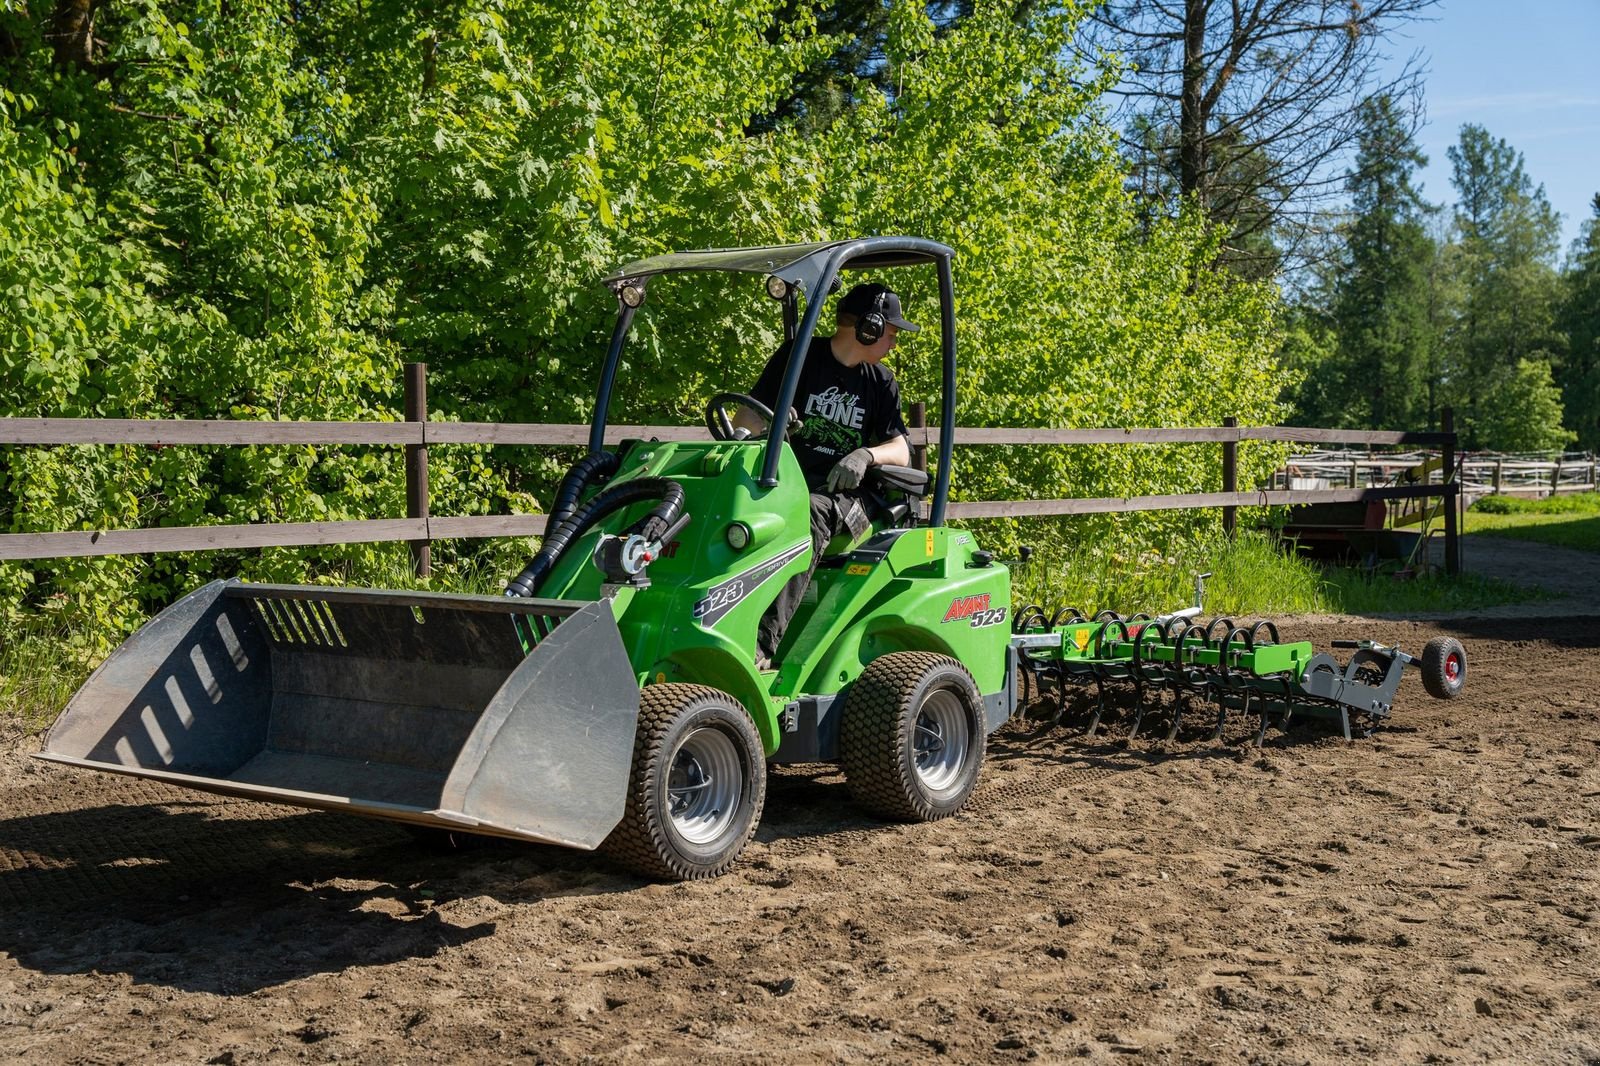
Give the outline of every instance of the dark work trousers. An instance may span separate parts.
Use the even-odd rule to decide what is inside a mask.
[[[808,569],[788,581],[759,623],[756,648],[762,657],[772,660],[792,618],[799,606],[825,548],[835,536],[848,531],[853,539],[859,537],[870,525],[866,496],[858,491],[831,493],[817,491],[810,494],[810,531],[813,551]]]

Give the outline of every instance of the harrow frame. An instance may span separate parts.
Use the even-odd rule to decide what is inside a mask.
[[[1306,641],[1283,641],[1275,622],[1266,619],[1243,625],[1223,616],[1201,625],[1204,574],[1196,578],[1196,604],[1155,618],[1142,613],[1126,617],[1104,610],[1090,619],[1074,608],[1062,608],[1047,616],[1041,605],[1026,606],[1015,614],[1012,643],[1017,653],[1024,702],[1046,695],[1047,686],[1056,690],[1052,723],[1059,723],[1067,711],[1069,689],[1095,686],[1095,706],[1085,734],[1096,736],[1109,709],[1112,686],[1131,689],[1133,707],[1128,739],[1138,736],[1151,703],[1169,689],[1175,694],[1165,739],[1173,740],[1196,698],[1216,707],[1210,739],[1220,741],[1229,712],[1257,715],[1254,743],[1259,748],[1273,719],[1285,730],[1296,716],[1338,721],[1345,739],[1369,735],[1389,717],[1407,665],[1419,667],[1430,695],[1447,700],[1460,693],[1466,677],[1466,655],[1459,641],[1446,637],[1430,640],[1420,657],[1372,640],[1335,640],[1332,647],[1355,652],[1344,663]]]

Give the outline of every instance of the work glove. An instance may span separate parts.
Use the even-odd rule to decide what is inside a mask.
[[[869,448],[863,447],[851,452],[837,462],[828,474],[827,485],[830,492],[846,491],[856,489],[861,483],[866,471],[872,464],[872,454]]]

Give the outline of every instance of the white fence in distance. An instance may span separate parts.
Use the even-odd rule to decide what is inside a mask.
[[[1600,490],[1600,462],[1593,452],[1552,454],[1461,453],[1460,460],[1462,495],[1468,500],[1494,494],[1535,497]],[[1303,490],[1392,486],[1404,472],[1438,456],[1437,452],[1378,453],[1365,450],[1319,449],[1293,456],[1274,474],[1272,488]]]

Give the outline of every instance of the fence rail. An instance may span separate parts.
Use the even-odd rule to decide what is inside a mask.
[[[1513,455],[1463,453],[1459,461],[1461,492],[1468,500],[1487,495],[1543,496],[1600,490],[1600,462],[1593,453],[1569,453],[1552,459]],[[1439,456],[1435,452],[1425,452],[1379,455],[1362,452],[1322,450],[1291,457],[1274,476],[1273,488],[1298,489],[1354,488],[1392,484],[1400,473]]]
[[[441,539],[540,535],[545,530],[545,515],[434,516],[429,513],[427,491],[428,447],[459,444],[538,446],[584,445],[589,441],[587,425],[428,422],[424,366],[407,366],[407,421],[374,423],[316,422],[249,422],[218,420],[105,420],[0,418],[0,446],[100,445],[177,446],[308,445],[382,445],[403,447],[406,454],[408,517],[367,520],[0,534],[0,561],[266,547],[409,541],[418,572],[427,573],[429,542]],[[1190,508],[1220,508],[1224,529],[1233,532],[1237,507],[1442,497],[1446,531],[1446,567],[1454,573],[1460,564],[1456,538],[1456,481],[1446,478],[1431,484],[1310,490],[1287,485],[1242,492],[1236,483],[1236,449],[1239,441],[1338,442],[1372,445],[1439,445],[1451,470],[1455,441],[1447,412],[1444,432],[1383,432],[1290,427],[1223,427],[1061,430],[1017,428],[957,429],[959,446],[1213,443],[1221,449],[1222,491],[1111,498],[954,502],[947,509],[952,518],[1074,515]],[[625,439],[704,440],[703,426],[611,426],[604,437],[609,444]],[[940,428],[926,426],[922,404],[910,409],[912,453],[920,458],[940,442]]]

